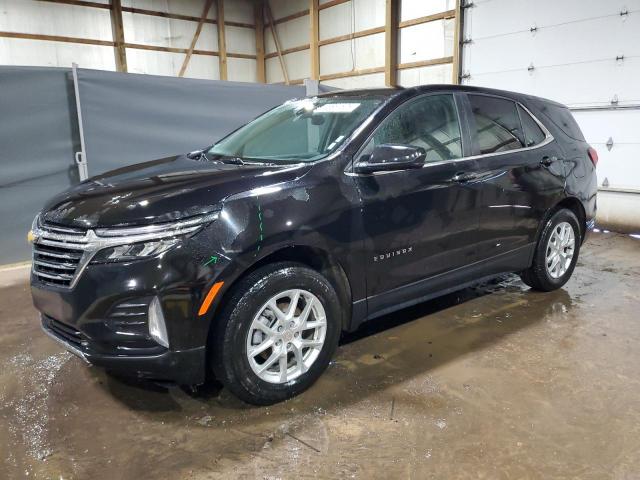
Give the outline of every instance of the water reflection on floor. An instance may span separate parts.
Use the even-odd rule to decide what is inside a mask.
[[[640,321],[640,241],[612,234],[594,234],[584,249],[573,279],[562,290],[545,294],[530,291],[512,275],[386,316],[345,337],[333,364],[317,384],[301,396],[270,408],[245,406],[214,384],[196,394],[177,388],[168,389],[109,377],[66,353],[40,332],[24,278],[0,282],[0,363],[0,478],[197,478],[505,478],[633,478],[640,469]]]

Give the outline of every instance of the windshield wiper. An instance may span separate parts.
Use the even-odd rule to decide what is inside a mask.
[[[246,163],[239,157],[226,157],[220,160],[224,163],[239,165],[243,165]]]
[[[245,165],[245,162],[238,156],[229,156],[219,155],[215,160],[219,161],[226,164],[243,165]]]
[[[257,158],[253,157],[248,157],[244,158],[236,155],[229,155],[215,154],[212,160],[217,161],[228,164],[241,165],[253,165],[274,166],[278,166],[281,164],[285,165],[290,162],[273,162],[266,159]]]

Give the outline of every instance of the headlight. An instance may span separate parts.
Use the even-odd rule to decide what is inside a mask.
[[[205,225],[218,218],[219,212],[208,214],[174,222],[137,227],[109,228],[96,229],[93,238],[97,252],[90,263],[102,263],[128,261],[158,255],[165,252],[177,244],[182,237],[195,233]]]
[[[121,245],[100,250],[93,258],[92,263],[106,263],[111,262],[128,261],[158,255],[165,252],[178,243],[178,239],[174,238],[165,240],[144,242],[128,245]]]
[[[170,223],[152,224],[147,226],[114,228],[108,228],[96,229],[95,232],[98,237],[107,238],[110,240],[114,237],[118,237],[124,239],[129,243],[135,241],[151,240],[193,233],[198,230],[204,225],[211,222],[219,217],[219,212],[216,212]]]

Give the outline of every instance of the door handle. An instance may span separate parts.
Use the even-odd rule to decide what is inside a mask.
[[[555,156],[544,156],[540,162],[540,164],[547,167],[551,166],[554,162],[558,160],[559,159]]]
[[[450,180],[450,181],[460,183],[471,181],[477,178],[477,175],[472,173],[459,172],[454,175]]]

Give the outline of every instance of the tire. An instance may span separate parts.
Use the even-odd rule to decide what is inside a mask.
[[[301,264],[290,262],[281,262],[264,266],[249,274],[237,283],[213,331],[209,342],[212,349],[211,366],[217,379],[236,396],[248,403],[256,405],[268,405],[282,401],[303,392],[315,382],[327,367],[338,345],[341,332],[341,310],[337,294],[331,284],[319,273]],[[299,294],[295,310],[298,315],[285,321],[297,290]],[[271,346],[253,357],[248,354],[249,350],[258,351],[270,342]],[[316,326],[308,330],[302,330],[302,324]],[[275,307],[267,304],[276,296]],[[302,319],[306,310],[308,322]],[[266,367],[274,357],[278,360]],[[324,328],[321,319],[324,313],[325,322]]]
[[[525,284],[536,290],[543,291],[551,291],[560,288],[568,281],[572,274],[578,259],[581,243],[581,238],[579,222],[575,214],[567,209],[560,209],[549,218],[541,234],[535,249],[533,261],[530,268],[520,273],[521,278]],[[548,254],[553,256],[556,242],[561,238],[563,230],[569,234],[567,225],[571,227],[571,233],[573,237],[573,248],[570,261],[561,254],[548,260]],[[559,241],[561,251],[568,252],[567,247],[562,247],[563,242]],[[550,243],[552,237],[555,233],[554,242]],[[556,265],[555,270],[548,266]],[[558,262],[554,263],[557,256]]]

